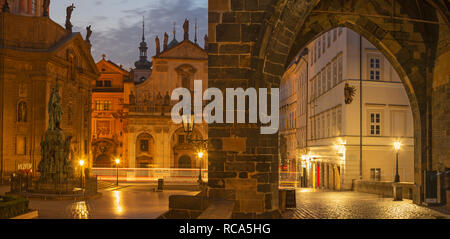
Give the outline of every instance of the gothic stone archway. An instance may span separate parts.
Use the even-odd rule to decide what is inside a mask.
[[[449,21],[448,6],[439,1],[388,1],[382,0],[364,1],[360,0],[346,1],[265,0],[251,1],[219,0],[209,5],[209,85],[220,88],[233,87],[278,87],[282,75],[286,66],[299,50],[320,33],[337,26],[346,26],[361,34],[381,50],[397,71],[402,79],[409,96],[414,117],[415,135],[415,182],[418,189],[414,201],[418,203],[423,201],[424,190],[423,171],[438,169],[439,165],[449,166],[448,153],[450,134],[450,109],[441,107],[450,104],[450,100],[447,95],[449,91],[449,68],[448,63],[449,53]],[[259,129],[253,125],[209,125],[209,137],[211,144],[209,155],[209,197],[231,199],[236,201],[234,216],[254,217],[272,211],[276,211],[278,207],[278,150],[277,135],[259,135]],[[237,138],[246,143],[244,147],[223,147],[228,142]]]

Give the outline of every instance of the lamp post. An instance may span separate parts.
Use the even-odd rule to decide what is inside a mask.
[[[399,151],[401,147],[401,142],[397,141],[395,142],[394,143],[394,148],[396,152],[396,172],[394,182],[398,183],[399,181],[400,183],[400,178],[398,172],[398,159]]]
[[[197,154],[197,155],[199,159],[199,175],[198,180],[199,184],[202,184],[202,180],[201,169],[202,166],[201,166],[203,155],[204,157],[204,153],[201,151],[200,150]]]
[[[83,188],[83,167],[85,162],[84,160],[80,160],[79,162],[80,168],[80,188]]]
[[[198,156],[200,162],[199,171],[199,178],[198,180],[200,185],[202,185],[201,166],[201,161],[204,156],[204,154],[203,150],[207,150],[207,140],[199,139],[193,139],[192,136],[192,132],[193,134],[195,124],[194,119],[195,118],[194,114],[188,115],[186,115],[186,114],[182,116],[182,119],[184,131],[187,135],[187,139],[188,143],[193,144],[198,150],[197,156]]]
[[[120,185],[119,184],[118,171],[120,160],[121,159],[117,158],[115,159],[116,169],[116,186]]]

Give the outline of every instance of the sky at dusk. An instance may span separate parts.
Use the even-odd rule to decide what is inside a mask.
[[[92,49],[93,58],[96,62],[100,60],[102,54],[106,54],[106,58],[113,61],[118,64],[122,64],[127,69],[134,66],[134,62],[138,60],[139,56],[139,52],[138,47],[142,37],[142,17],[145,16],[145,37],[149,48],[148,53],[149,57],[155,55],[155,40],[156,35],[160,37],[161,49],[165,31],[169,34],[169,43],[173,38],[173,23],[176,22],[176,37],[179,41],[183,39],[183,30],[182,25],[187,17],[190,22],[190,38],[192,42],[194,38],[194,30],[195,18],[197,18],[198,24],[198,44],[203,47],[204,45],[204,35],[207,34],[207,24],[208,4],[207,0],[51,0],[50,18],[64,27],[66,12],[66,7],[74,3],[76,7],[73,13],[71,22],[74,26],[73,31],[82,33],[83,39],[86,34],[86,26],[92,25],[91,29],[93,33],[91,37]]]

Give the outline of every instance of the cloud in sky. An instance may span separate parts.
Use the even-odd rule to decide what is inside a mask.
[[[193,42],[194,36],[194,28],[195,18],[197,18],[198,24],[198,45],[204,46],[203,36],[207,33],[207,21],[208,19],[207,0],[98,0],[94,1],[90,0],[60,0],[52,2],[50,13],[53,20],[64,26],[66,10],[66,7],[74,3],[76,7],[72,16],[72,21],[74,31],[81,32],[85,38],[86,26],[92,25],[93,33],[91,37],[92,49],[92,53],[95,61],[101,60],[101,54],[106,54],[107,58],[127,68],[134,67],[134,62],[138,60],[139,56],[139,52],[138,47],[142,37],[142,16],[145,16],[145,37],[149,48],[148,55],[152,57],[155,53],[155,43],[154,38],[158,35],[162,43],[164,32],[169,33],[169,42],[173,37],[173,23],[176,22],[176,36],[179,41],[183,39],[183,30],[182,26],[186,17],[190,22],[190,38]]]

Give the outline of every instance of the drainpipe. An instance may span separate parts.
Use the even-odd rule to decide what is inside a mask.
[[[359,52],[359,62],[360,86],[360,180],[364,179],[363,178],[363,169],[362,165],[363,161],[362,142],[362,121],[363,117],[362,108],[362,99],[363,101],[362,92],[362,36],[360,35],[359,43],[360,47]]]

